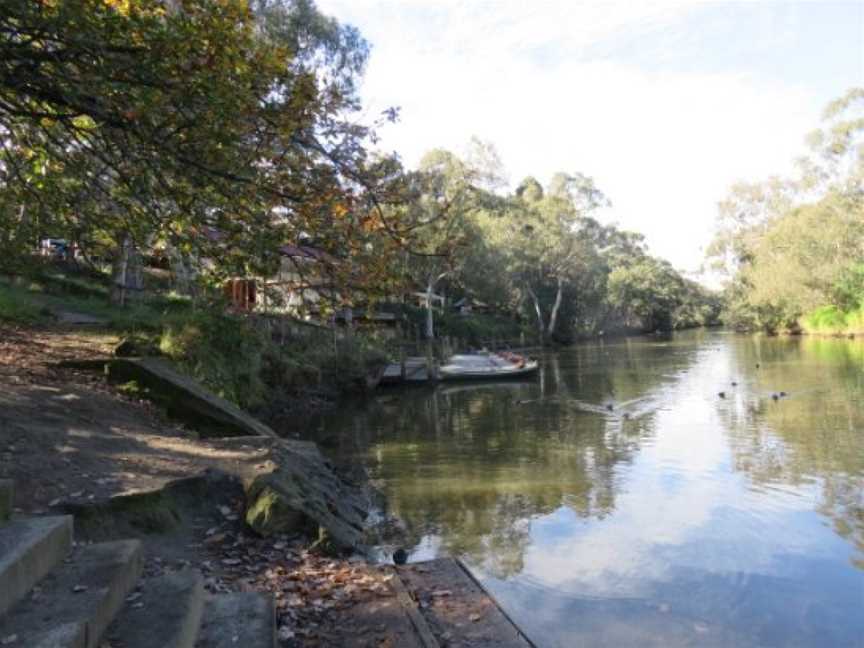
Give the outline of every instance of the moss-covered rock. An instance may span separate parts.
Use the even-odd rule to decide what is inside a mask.
[[[302,444],[277,441],[269,448],[267,460],[259,464],[260,472],[247,481],[246,523],[256,532],[265,536],[281,533],[293,533],[318,529],[333,547],[340,550],[361,550],[364,518],[369,507],[360,488],[338,475],[313,444]]]

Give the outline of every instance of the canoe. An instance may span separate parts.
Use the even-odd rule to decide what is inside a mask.
[[[492,379],[496,379],[527,376],[537,372],[539,365],[538,361],[530,359],[524,359],[520,362],[515,362],[492,353],[486,354],[458,355],[452,357],[447,364],[440,366],[438,371],[440,380]]]

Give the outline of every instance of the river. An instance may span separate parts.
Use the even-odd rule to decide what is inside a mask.
[[[321,422],[317,433],[338,455],[362,462],[387,496],[390,512],[403,520],[412,562],[446,554],[461,557],[529,637],[540,647],[611,646],[864,646],[864,340],[769,338],[699,330],[666,338],[633,338],[580,346],[543,356],[542,375],[525,383],[441,384],[436,387],[386,391],[356,407],[346,407]]]

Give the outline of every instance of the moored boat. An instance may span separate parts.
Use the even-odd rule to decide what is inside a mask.
[[[539,367],[539,361],[510,352],[498,353],[483,352],[476,354],[453,355],[447,363],[439,367],[438,373],[440,380],[495,379],[525,376],[535,373]]]

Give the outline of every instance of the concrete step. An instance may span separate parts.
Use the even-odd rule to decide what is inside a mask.
[[[194,648],[199,633],[204,605],[203,575],[193,569],[164,575],[141,583],[140,590],[129,596],[129,602],[105,634],[111,645],[126,648]]]
[[[4,479],[0,479],[0,524],[1,524],[9,520],[11,516],[13,508],[14,492],[14,486],[12,480]]]
[[[70,552],[72,544],[73,522],[72,516],[58,516],[16,519],[0,527],[0,617],[29,593],[32,587],[39,581]]]
[[[139,578],[142,568],[141,543],[137,540],[124,540],[91,545],[77,548],[71,556],[41,581],[33,594],[16,605],[0,621],[0,636],[8,641],[11,636],[16,638],[8,645],[32,648],[97,648],[104,632],[124,602],[125,598]]]
[[[206,601],[197,647],[202,648],[276,648],[276,632],[275,609],[272,597],[264,594],[243,592],[210,596]]]

